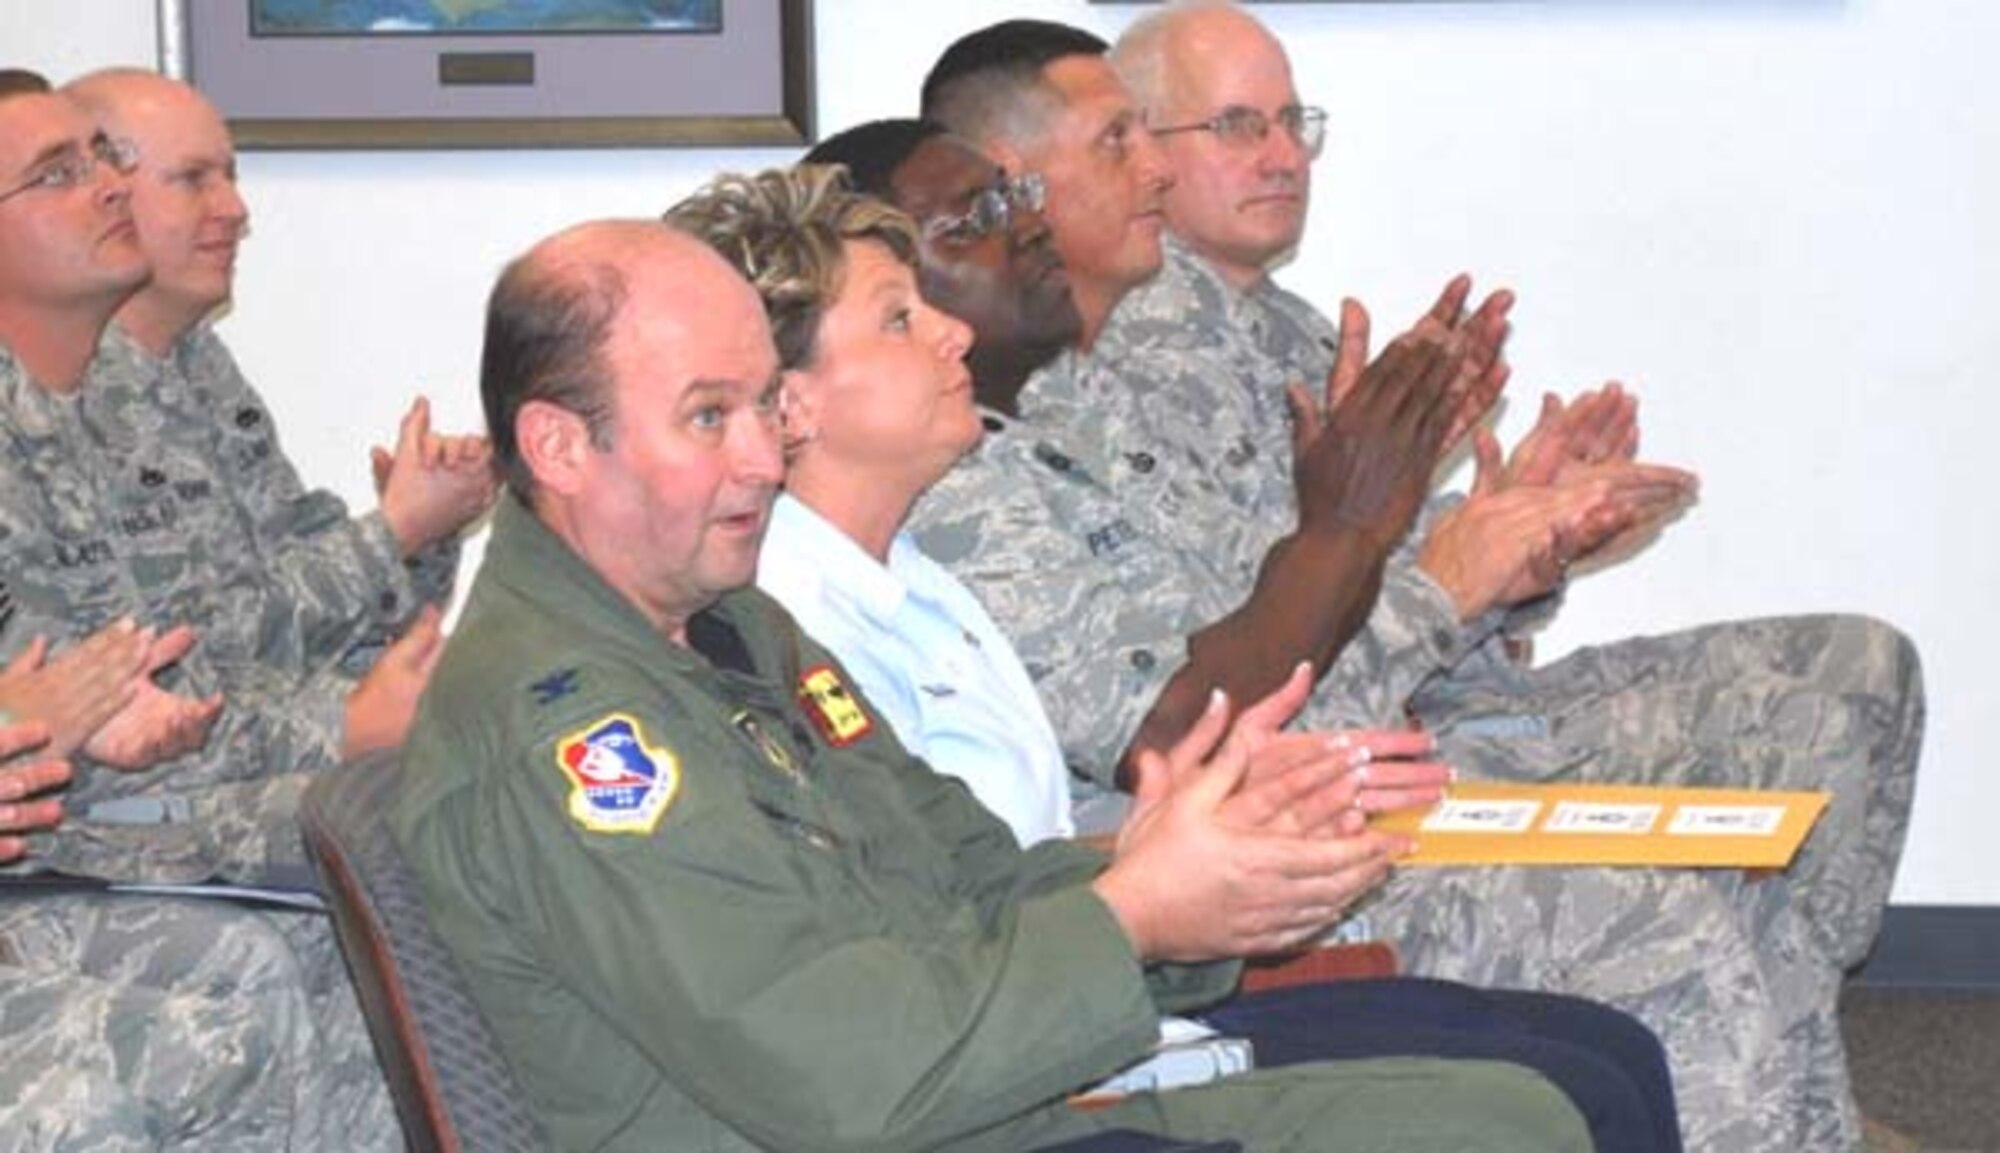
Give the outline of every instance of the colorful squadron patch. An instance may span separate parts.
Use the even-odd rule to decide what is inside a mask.
[[[569,816],[585,829],[605,833],[651,833],[675,799],[681,781],[678,761],[669,750],[647,746],[638,722],[627,714],[614,713],[559,741],[556,752],[559,766],[574,786],[568,800]]]
[[[799,683],[799,701],[829,744],[838,747],[850,745],[872,731],[872,721],[832,667],[819,666],[804,672]]]

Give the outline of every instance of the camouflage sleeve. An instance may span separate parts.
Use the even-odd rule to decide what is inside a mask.
[[[1308,711],[1309,722],[1320,727],[1400,726],[1407,722],[1410,702],[1428,680],[1449,671],[1494,636],[1503,616],[1496,612],[1462,624],[1449,597],[1416,563],[1418,545],[1435,519],[1456,502],[1450,497],[1431,500],[1388,564],[1381,591],[1364,628],[1348,644],[1325,675]]]
[[[296,824],[297,802],[310,773],[339,760],[346,682],[327,675],[283,699],[233,694],[203,750],[143,773],[120,773],[81,757],[65,823],[35,842],[30,852],[43,866],[81,875],[166,883],[196,883],[217,880],[249,884],[300,883],[305,863]]]
[[[463,542],[454,536],[426,547],[401,564],[410,590],[410,599],[403,598],[394,590],[388,590],[376,613],[366,620],[360,633],[340,656],[336,668],[341,675],[351,678],[362,677],[400,635],[410,620],[409,613],[399,613],[389,608],[386,596],[396,596],[398,608],[419,608],[433,604],[443,609],[453,594]],[[380,519],[380,512],[371,512],[355,523]]]
[[[322,673],[309,679],[295,691],[285,695],[241,694],[230,701],[210,738],[207,754],[247,759],[273,773],[323,768],[340,761],[345,737],[345,704],[354,682],[335,673]]]
[[[1526,637],[1547,626],[1553,619],[1563,603],[1566,585],[1559,586],[1545,595],[1507,607],[1502,614],[1497,633],[1506,638]]]
[[[403,564],[417,605],[436,604],[443,607],[454,591],[461,552],[461,539],[454,535],[422,548]]]
[[[920,503],[909,524],[921,547],[968,586],[1016,646],[1052,721],[1072,769],[1108,784],[1132,736],[1170,678],[1187,662],[1186,637],[1195,600],[1184,576],[1111,508],[1092,508],[1083,482],[1036,474],[1040,464],[1022,454],[1007,460],[991,445],[956,469]]]
[[[187,349],[187,372],[209,389],[220,426],[220,469],[232,480],[232,497],[242,508],[267,565],[276,608],[267,614],[266,634],[272,653],[295,650],[308,667],[321,667],[378,634],[394,635],[424,601],[380,512],[350,519],[345,503],[329,491],[306,488],[282,450],[269,410],[217,337],[203,331]],[[423,578],[432,584],[455,575],[455,549],[440,574],[435,561]]]

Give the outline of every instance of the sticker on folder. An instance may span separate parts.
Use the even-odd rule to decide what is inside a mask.
[[[1554,833],[1643,835],[1652,831],[1661,812],[1660,804],[1615,804],[1566,801],[1557,804],[1545,825],[1545,831]]]
[[[1468,800],[1449,798],[1438,803],[1424,819],[1421,826],[1425,831],[1506,833],[1525,833],[1531,828],[1541,807],[1536,801]]]
[[[1400,862],[1405,865],[1512,864],[1782,868],[1791,860],[1826,806],[1828,793],[1631,786],[1470,782],[1451,785],[1448,796],[1428,809],[1381,814],[1371,822],[1375,827],[1413,838],[1417,848]]]
[[[1756,805],[1682,805],[1676,812],[1667,830],[1669,834],[1688,836],[1770,836],[1782,823],[1785,813],[1784,806]]]

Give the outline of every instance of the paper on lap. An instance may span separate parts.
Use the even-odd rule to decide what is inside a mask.
[[[1416,839],[1416,852],[1400,861],[1405,865],[1517,864],[1781,868],[1790,861],[1830,799],[1826,792],[1556,784],[1552,785],[1469,782],[1452,784],[1445,799],[1428,809],[1379,815],[1372,826]]]

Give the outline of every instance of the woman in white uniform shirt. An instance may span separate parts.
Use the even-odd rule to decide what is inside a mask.
[[[806,631],[835,653],[905,746],[938,769],[964,781],[981,802],[1009,825],[1024,844],[1073,833],[1067,773],[1053,729],[1010,642],[964,586],[918,550],[901,527],[916,498],[979,441],[981,425],[964,359],[972,341],[968,326],[924,302],[915,278],[916,234],[908,218],[880,202],[845,190],[835,168],[802,168],[721,182],[714,193],[677,206],[672,218],[708,240],[749,277],[765,299],[784,373],[789,472],[761,551],[757,583],[792,611]]]

